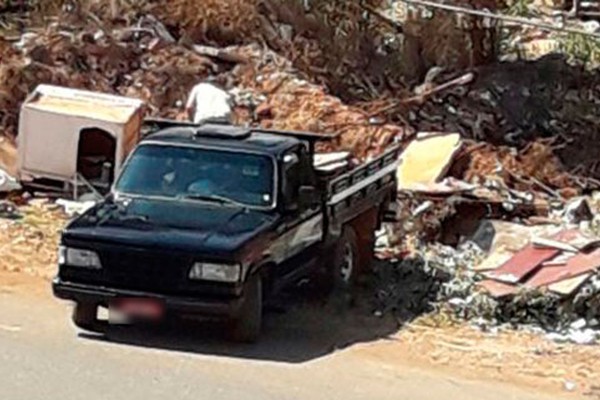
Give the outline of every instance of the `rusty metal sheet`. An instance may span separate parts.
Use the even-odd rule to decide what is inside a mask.
[[[521,282],[529,275],[542,267],[542,263],[550,260],[562,253],[562,250],[554,247],[539,247],[529,243],[525,248],[515,254],[515,256],[496,269],[485,274],[486,277],[508,283],[516,283]],[[583,248],[591,246],[597,240],[586,236],[577,229],[569,229],[558,232],[548,238],[554,241],[564,243],[579,248]]]
[[[542,263],[555,257],[560,254],[560,250],[549,248],[537,248],[533,245],[529,244],[525,248],[518,252],[510,259],[495,270],[486,273],[485,276],[489,278],[508,283],[518,283],[526,276],[541,266]]]
[[[562,266],[547,266],[543,267],[532,276],[525,284],[530,287],[541,287],[566,280],[595,270],[600,268],[600,249],[597,249],[590,253],[579,253],[568,260],[566,264]]]

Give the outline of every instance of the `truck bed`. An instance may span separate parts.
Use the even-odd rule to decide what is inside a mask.
[[[383,197],[389,196],[390,190],[396,191],[396,172],[399,164],[400,146],[394,146],[373,160],[359,166],[333,179],[328,183],[326,198],[327,213],[331,219],[342,224],[348,221],[382,201]]]

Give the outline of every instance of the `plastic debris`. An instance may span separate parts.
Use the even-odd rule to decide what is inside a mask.
[[[86,201],[80,202],[76,201],[72,201],[64,199],[57,199],[56,204],[63,207],[65,214],[72,217],[85,213],[89,209],[93,207],[97,202],[93,201]]]
[[[11,176],[6,172],[0,169],[0,193],[3,192],[8,192],[15,191],[21,189],[21,187],[17,180]]]

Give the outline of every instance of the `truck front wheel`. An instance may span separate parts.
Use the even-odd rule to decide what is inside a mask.
[[[230,338],[234,341],[238,342],[251,343],[257,341],[260,335],[262,323],[263,294],[262,287],[262,276],[258,273],[251,277],[247,283],[244,299],[240,310],[240,314],[231,322],[230,331]]]
[[[79,302],[75,304],[73,311],[72,318],[74,324],[81,329],[97,333],[104,333],[106,330],[106,323],[97,319],[97,305],[92,303],[83,302]]]

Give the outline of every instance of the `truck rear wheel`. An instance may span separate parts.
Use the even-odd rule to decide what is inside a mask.
[[[263,293],[262,288],[262,278],[260,274],[254,274],[248,281],[244,299],[241,308],[239,316],[234,319],[231,323],[230,330],[230,337],[233,341],[247,343],[252,343],[257,341],[260,335],[262,324]]]
[[[353,292],[359,265],[359,257],[357,245],[357,235],[351,227],[345,227],[334,251],[332,270],[333,275],[332,279],[333,287],[332,298],[337,305],[341,306],[350,306],[353,302]]]
[[[103,321],[97,320],[97,305],[92,303],[79,302],[75,304],[72,315],[72,320],[75,325],[81,329],[97,333],[105,333],[107,324]]]

